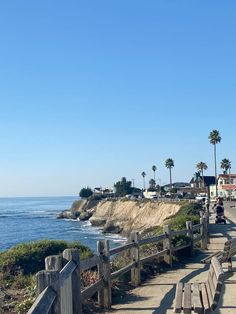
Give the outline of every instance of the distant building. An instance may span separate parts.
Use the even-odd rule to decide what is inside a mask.
[[[151,191],[145,190],[143,193],[144,198],[151,199],[157,199],[158,195],[159,194],[155,191]]]
[[[199,173],[201,172],[196,172],[190,182],[191,187],[196,189],[205,189],[209,187],[214,184],[215,184],[215,176],[203,176]]]
[[[210,193],[210,186],[215,183],[215,177],[213,176],[202,176],[200,172],[196,172],[190,181],[190,182],[188,185],[188,186],[182,188],[183,195],[187,195],[186,194],[194,198],[195,197],[198,195],[209,195]]]
[[[113,194],[114,192],[112,188],[105,188],[99,187],[95,187],[93,191],[94,194],[97,195],[106,195]]]
[[[162,188],[163,188],[165,192],[171,192],[169,191],[173,188],[176,188],[177,190],[178,191],[183,189],[181,188],[190,187],[190,184],[185,182],[176,182],[172,184],[172,186],[169,184],[163,185]]]
[[[218,196],[222,197],[225,199],[236,199],[236,174],[219,174],[218,177],[217,182],[218,180]],[[216,197],[216,190],[215,185],[211,185],[210,188],[210,196],[212,197]]]

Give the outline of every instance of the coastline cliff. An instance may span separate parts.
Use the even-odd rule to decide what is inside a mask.
[[[83,220],[89,220],[92,225],[102,227],[104,233],[117,233],[123,236],[127,236],[134,230],[142,232],[143,231],[157,226],[161,226],[166,219],[178,212],[181,206],[181,203],[165,202],[154,202],[150,200],[130,200],[126,199],[114,200],[96,200],[82,199],[73,203],[70,209],[63,212],[57,218],[65,218]]]
[[[149,200],[140,201],[130,200],[118,200],[114,201],[110,200],[99,202],[95,208],[93,216],[89,219],[92,225],[97,226],[103,226],[103,232],[109,232],[120,233],[126,237],[131,231],[136,230],[141,232],[147,229],[158,226],[162,225],[164,220],[178,212],[181,206],[179,203],[161,202],[153,202]]]

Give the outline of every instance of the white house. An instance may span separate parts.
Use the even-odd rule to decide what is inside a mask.
[[[156,191],[150,191],[146,190],[143,192],[143,196],[148,199],[157,199],[158,195]]]
[[[236,174],[219,174],[218,179],[218,195],[219,197],[223,197],[225,199],[236,199]],[[214,198],[216,195],[216,190],[215,185],[211,185],[210,188],[210,196]]]

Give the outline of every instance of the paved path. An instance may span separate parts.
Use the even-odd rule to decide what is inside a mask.
[[[128,314],[156,314],[173,313],[173,303],[174,299],[176,282],[182,280],[186,282],[191,281],[205,281],[206,277],[205,271],[206,271],[209,265],[200,264],[200,260],[202,259],[203,255],[198,255],[193,259],[189,259],[187,264],[178,264],[172,269],[144,283],[140,286],[134,289],[126,296],[120,299],[118,304],[112,306],[112,311],[111,311],[105,313]],[[230,204],[225,204],[225,212],[229,220],[226,225],[214,225],[214,214],[210,218],[210,232],[212,236],[210,242],[209,249],[209,253],[213,252],[216,250],[223,249],[223,245],[227,238],[236,236],[236,208],[230,210]],[[213,313],[226,314],[236,314],[236,260],[234,257],[233,265],[234,269],[234,273],[226,273],[222,296],[220,301],[219,308]],[[223,264],[225,271],[227,271],[227,265]]]

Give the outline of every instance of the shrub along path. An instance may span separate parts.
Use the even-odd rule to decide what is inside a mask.
[[[182,263],[174,264],[172,269],[164,273],[158,275],[154,278],[144,282],[138,287],[134,289],[125,296],[121,296],[117,304],[113,305],[111,311],[107,311],[104,313],[137,314],[144,314],[142,313],[156,314],[173,313],[173,305],[175,293],[176,282],[181,280],[186,282],[197,281],[205,281],[206,277],[205,271],[207,270],[208,266],[200,263],[200,261],[203,257],[203,254],[198,254],[193,258],[185,259]],[[228,237],[236,237],[236,215],[230,211],[230,205],[228,202],[225,206],[225,212],[228,219],[227,225],[214,225],[214,214],[212,213],[210,220],[210,232],[211,238],[208,253],[223,249],[223,245],[227,238]],[[223,265],[226,273],[222,296],[220,300],[219,307],[214,313],[224,314],[222,313],[232,314],[236,314],[236,257],[233,258],[233,273],[227,273],[227,264]]]

